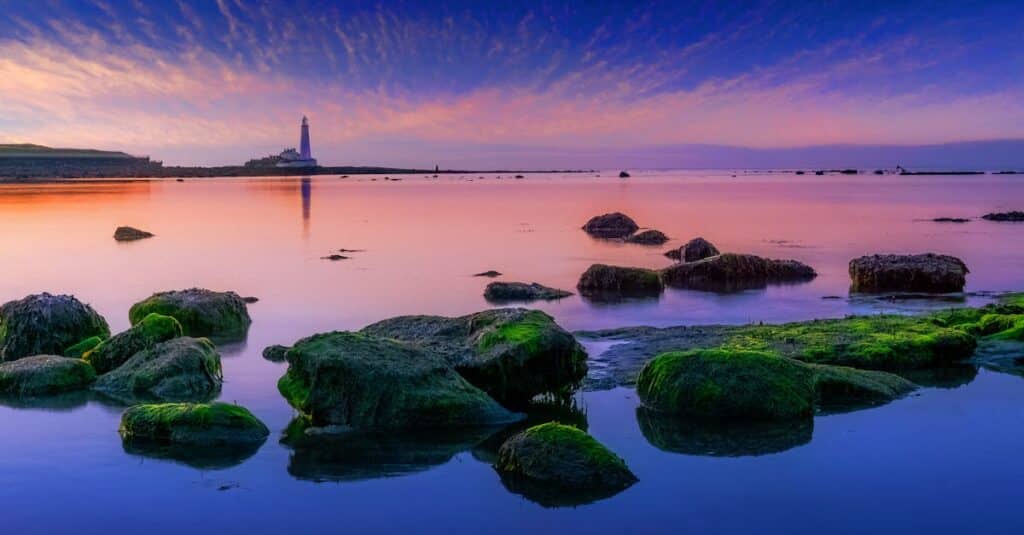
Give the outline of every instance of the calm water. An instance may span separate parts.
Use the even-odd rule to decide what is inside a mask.
[[[245,404],[272,429],[272,438],[247,460],[208,468],[125,453],[116,430],[121,408],[82,398],[56,400],[46,406],[0,406],[0,505],[5,532],[77,532],[132,525],[156,533],[294,530],[510,532],[534,531],[763,532],[967,531],[997,533],[1023,529],[1024,379],[983,370],[884,407],[816,418],[812,426],[754,445],[660,429],[637,417],[635,394],[625,389],[580,394],[589,432],[625,458],[641,482],[611,499],[575,508],[547,509],[505,489],[473,441],[427,456],[406,476],[356,455],[340,465],[290,451],[276,440],[293,414],[274,387],[285,366],[262,360],[261,348],[325,330],[354,328],[399,314],[461,314],[487,308],[481,292],[488,281],[470,275],[493,268],[514,279],[572,289],[580,273],[594,262],[657,267],[669,265],[662,252],[700,234],[723,250],[805,261],[821,273],[813,283],[728,294],[668,290],[660,299],[613,304],[590,303],[577,297],[539,306],[571,330],[620,326],[785,321],[928,305],[846,300],[848,259],[867,253],[932,251],[957,255],[970,266],[969,292],[1024,290],[1024,226],[974,221],[964,225],[931,223],[933,216],[969,217],[1024,207],[1024,181],[1013,177],[827,177],[739,173],[638,173],[628,180],[592,175],[527,175],[526,179],[407,178],[400,182],[354,178],[192,180],[0,187],[0,302],[42,291],[72,293],[96,307],[116,332],[128,327],[128,306],[155,291],[200,286],[260,297],[249,309],[254,321],[246,342],[221,348],[226,380],[221,399]],[[578,229],[591,215],[620,210],[674,238],[664,248],[616,244],[591,240]],[[157,233],[154,239],[124,244],[110,238],[117,225],[132,225]],[[319,259],[341,248],[364,250],[339,263]],[[389,445],[404,454],[420,453],[423,443]]]

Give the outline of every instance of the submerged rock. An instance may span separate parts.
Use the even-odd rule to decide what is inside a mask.
[[[361,332],[368,335],[404,341],[439,355],[467,380],[507,406],[520,407],[539,394],[556,393],[575,386],[586,374],[586,353],[571,334],[559,327],[550,316],[540,311],[517,308],[489,310],[455,318],[432,316],[406,316],[389,319],[366,327]]]
[[[691,240],[679,249],[679,257],[686,262],[692,262],[719,255],[719,250],[710,242],[701,237],[698,237]]]
[[[631,176],[628,172],[624,171],[620,171],[619,175],[619,178],[628,178]]]
[[[585,296],[605,297],[610,295],[633,296],[657,296],[665,289],[658,271],[643,268],[612,266],[601,264],[593,264],[581,276],[577,285],[578,291]]]
[[[877,255],[865,256],[849,261],[849,273],[852,281],[851,292],[875,293],[880,292],[913,292],[940,293],[959,292],[963,290],[969,270],[962,260],[952,256],[928,253],[912,255]]]
[[[129,312],[130,322],[135,325],[152,312],[173,317],[179,322],[186,336],[209,337],[220,340],[234,340],[244,338],[251,323],[246,304],[242,298],[234,292],[218,292],[205,289],[194,288],[178,291],[159,292],[132,306]]]
[[[133,241],[153,237],[152,233],[128,226],[120,226],[115,229],[114,238],[117,241]]]
[[[485,289],[484,296],[488,301],[497,302],[503,302],[520,301],[525,302],[539,300],[556,300],[571,296],[572,292],[549,287],[536,283],[508,282],[491,282]]]
[[[140,404],[129,408],[122,414],[119,431],[124,441],[147,441],[177,444],[208,446],[218,446],[238,444],[262,443],[269,434],[268,428],[248,410],[241,406],[224,403],[196,404],[189,403]]]
[[[278,389],[288,402],[315,426],[339,426],[360,430],[386,430],[419,429],[489,425],[515,421],[519,416],[507,410],[456,372],[439,354],[406,343],[350,332],[332,332],[312,336],[298,341],[287,354],[289,369],[278,383]]]
[[[511,490],[546,506],[572,505],[591,502],[617,494],[639,481],[623,460],[588,434],[574,427],[551,422],[532,427],[509,438],[499,449],[496,470],[501,474],[503,483]]]
[[[172,317],[151,313],[129,329],[110,338],[85,353],[82,358],[91,364],[98,374],[104,374],[116,368],[140,351],[151,348],[161,342],[182,336],[183,332],[180,323]]]
[[[117,368],[100,377],[93,388],[122,402],[151,401],[203,401],[211,398],[219,392],[223,380],[219,355],[211,341],[202,338],[178,337],[161,343],[137,353]]]
[[[997,222],[1024,222],[1024,212],[1020,211],[1010,211],[1012,212],[991,213],[983,215],[981,219]]]
[[[619,212],[615,212],[593,217],[582,227],[585,232],[592,236],[600,238],[624,238],[632,234],[638,230],[639,226],[628,216]]]
[[[266,347],[262,352],[263,359],[273,362],[284,362],[286,359],[286,354],[290,347],[279,345],[273,345]]]
[[[502,275],[502,273],[494,270],[490,270],[483,272],[477,273],[472,276],[477,277],[481,277],[494,278]]]
[[[757,422],[712,422],[653,411],[642,406],[637,409],[637,420],[642,434],[649,443],[660,450],[681,454],[720,457],[756,456],[777,453],[810,443],[813,433],[813,418],[807,418],[779,421]]]
[[[932,219],[933,222],[946,223],[966,223],[970,222],[970,219],[965,218],[943,217],[940,217]]]
[[[794,260],[774,260],[746,254],[727,253],[692,262],[684,262],[662,270],[661,277],[666,286],[699,290],[730,291],[763,287],[770,283],[802,282],[811,280],[817,275],[813,268]]]
[[[54,295],[43,293],[28,296],[20,300],[7,302],[0,307],[0,361],[10,361],[33,355],[61,355],[67,348],[93,336],[106,339],[110,333],[106,321],[90,306],[69,295]]]
[[[634,234],[626,238],[626,242],[644,245],[661,245],[668,241],[669,238],[662,232],[657,230],[651,229]]]
[[[33,396],[57,394],[86,388],[96,379],[96,374],[90,365],[79,359],[49,355],[38,355],[0,364],[0,394],[19,396]]]

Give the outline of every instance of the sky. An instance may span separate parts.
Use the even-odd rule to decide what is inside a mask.
[[[742,155],[802,154],[802,148],[826,146],[856,147],[857,158],[881,157],[874,147],[1024,139],[1024,5],[1020,2],[723,1],[619,2],[357,2],[242,0],[0,0],[0,143],[28,142],[54,146],[123,150],[177,165],[230,165],[297,146],[301,116],[309,116],[314,156],[323,164],[508,168],[708,165]]]

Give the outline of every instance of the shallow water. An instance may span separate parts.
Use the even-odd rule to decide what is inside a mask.
[[[723,250],[797,259],[814,266],[821,276],[809,283],[726,294],[669,290],[659,299],[602,304],[575,297],[536,305],[571,330],[637,325],[769,322],[951,305],[946,302],[847,300],[847,261],[865,253],[932,251],[957,255],[971,267],[967,291],[1024,290],[1024,225],[975,220],[963,225],[932,223],[934,216],[975,217],[991,211],[1021,209],[1024,181],[1010,176],[797,176],[790,174],[650,172],[623,181],[606,172],[601,175],[527,175],[526,179],[405,178],[402,182],[335,177],[128,182],[26,186],[0,185],[0,229],[5,247],[0,268],[0,302],[41,291],[72,293],[95,306],[117,332],[128,326],[128,306],[155,291],[200,286],[260,297],[249,309],[254,321],[246,342],[221,348],[226,380],[220,399],[244,404],[271,427],[273,437],[247,460],[184,463],[125,453],[116,431],[121,408],[84,398],[52,400],[45,406],[0,406],[0,494],[6,531],[82,532],[84,526],[137,526],[153,533],[296,529],[371,531],[584,531],[863,532],[869,530],[1007,532],[1024,527],[1018,503],[1024,468],[1024,378],[985,370],[880,408],[816,417],[813,429],[769,430],[763,443],[736,436],[668,429],[637,417],[635,395],[626,389],[579,394],[590,432],[627,460],[641,482],[613,498],[574,508],[545,508],[505,489],[474,437],[383,444],[380,455],[365,458],[358,449],[342,459],[303,455],[276,442],[293,414],[274,387],[285,366],[262,360],[261,348],[325,330],[355,328],[397,314],[464,314],[491,306],[481,296],[488,280],[470,275],[494,268],[510,279],[572,289],[581,271],[594,262],[655,267],[670,265],[662,252],[700,234]],[[618,209],[674,238],[668,245],[654,248],[590,240],[579,228],[590,216]],[[117,225],[131,225],[156,233],[150,240],[118,244],[110,236]],[[338,263],[320,259],[340,248],[363,250]],[[959,304],[984,301],[972,295]]]

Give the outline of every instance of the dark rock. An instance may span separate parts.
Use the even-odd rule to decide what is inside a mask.
[[[719,255],[719,250],[713,244],[701,237],[697,237],[689,241],[679,250],[681,259],[686,262],[692,262]]]
[[[269,434],[268,428],[248,410],[241,406],[224,403],[196,404],[189,403],[163,403],[131,406],[122,414],[119,432],[124,441],[143,441],[204,446],[223,446],[235,444],[263,443]]]
[[[530,428],[508,439],[499,449],[496,469],[509,489],[545,506],[573,505],[591,502],[617,494],[637,482],[636,476],[629,470],[624,461],[588,434],[574,427],[551,422]]]
[[[0,361],[10,361],[33,355],[59,355],[72,346],[94,335],[104,339],[110,334],[106,321],[91,307],[68,295],[54,295],[43,293],[28,296],[20,300],[8,302],[0,307]]]
[[[33,396],[57,394],[86,388],[96,379],[96,374],[90,365],[78,359],[49,355],[37,355],[10,362],[0,363],[0,394],[18,396]]]
[[[245,296],[247,297],[242,297],[243,302],[247,304],[251,304],[255,303],[259,301],[259,298],[258,298],[254,296]]]
[[[336,261],[348,259],[349,257],[339,254],[332,254],[327,256],[321,257],[321,259],[329,260],[332,261]]]
[[[525,177],[522,175],[515,175],[514,179],[522,179]]]
[[[1024,212],[1018,211],[1010,211],[1012,212],[994,213],[990,213],[982,216],[982,219],[998,222],[1024,222]]]
[[[483,272],[477,273],[472,276],[477,277],[481,277],[494,278],[502,275],[502,273],[492,270]]]
[[[577,288],[583,296],[606,296],[610,294],[626,296],[657,296],[665,289],[657,271],[641,268],[613,266],[601,264],[593,264],[580,277]]]
[[[545,286],[535,283],[508,282],[492,282],[487,285],[484,294],[485,299],[494,302],[511,302],[515,301],[524,302],[539,300],[557,300],[574,295],[570,292]]]
[[[81,341],[65,349],[63,356],[73,358],[80,359],[87,353],[102,343],[104,339],[98,336],[92,336]]]
[[[682,254],[681,249],[672,249],[665,252],[664,255],[666,257],[679,262],[682,258]]]
[[[699,290],[728,291],[757,288],[761,288],[770,283],[801,282],[810,280],[816,277],[816,273],[811,267],[794,260],[777,260],[767,259],[752,255],[726,253],[693,262],[685,262],[662,270],[661,276],[666,286]]]
[[[273,362],[284,362],[286,359],[286,354],[290,347],[279,345],[272,345],[265,348],[262,352],[262,357],[266,360]]]
[[[951,256],[929,253],[913,255],[876,255],[860,257],[849,262],[849,271],[852,281],[851,292],[875,293],[880,292],[910,292],[945,293],[962,291],[969,271],[966,265],[959,259]]]
[[[223,380],[219,355],[211,342],[201,338],[180,337],[163,342],[136,354],[119,367],[99,378],[94,387],[98,391],[122,402],[131,403],[157,401],[203,401],[214,397],[219,391]]]
[[[933,222],[948,223],[966,223],[970,221],[970,219],[964,218],[943,217],[940,217],[932,219]]]
[[[152,233],[128,226],[121,226],[116,228],[114,235],[114,239],[117,241],[133,241],[153,237]]]
[[[182,336],[182,326],[172,317],[153,313],[148,315],[128,330],[118,334],[102,342],[93,349],[83,354],[82,359],[91,364],[98,374],[104,374],[118,367],[138,352],[151,348],[161,342]]]
[[[637,233],[630,236],[626,239],[627,242],[645,245],[661,245],[668,241],[668,237],[660,231],[652,229]]]
[[[240,340],[246,336],[251,320],[244,300],[234,292],[219,292],[203,289],[193,288],[179,291],[160,292],[132,306],[129,312],[129,319],[133,325],[139,322],[150,313],[156,313],[173,317],[180,323],[186,336],[201,337],[210,337],[220,341]]]
[[[618,176],[620,177],[618,178],[628,178],[631,176],[628,172],[624,171],[621,171]]]
[[[561,392],[576,385],[586,374],[586,354],[573,336],[558,326],[549,315],[534,310],[502,308],[454,318],[432,316],[406,316],[389,319],[366,327],[361,332],[372,336],[400,340],[440,355],[467,380],[507,406],[522,407],[537,395]]]
[[[600,238],[624,238],[636,232],[639,227],[630,217],[618,212],[615,212],[593,217],[583,226],[583,230],[592,236]]]

